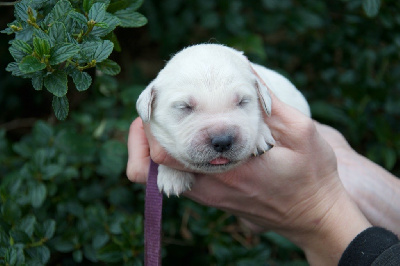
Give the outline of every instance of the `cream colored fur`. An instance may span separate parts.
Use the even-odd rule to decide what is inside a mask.
[[[259,78],[260,77],[276,96],[310,117],[310,111],[306,100],[293,84],[281,75],[269,69],[249,62],[243,53],[225,46],[214,44],[200,44],[183,49],[173,57],[141,94],[137,102],[137,109],[140,116],[145,123],[150,123],[152,133],[162,146],[175,158],[192,171],[203,173],[215,173],[227,171],[237,166],[251,157],[269,150],[275,143],[268,126],[264,122],[262,113],[271,114],[271,100],[268,90]],[[173,169],[160,164],[158,178],[158,187],[168,195],[174,194],[178,195],[191,187],[194,182],[194,174]],[[233,140],[228,150],[218,151],[211,142],[218,136],[229,136]]]

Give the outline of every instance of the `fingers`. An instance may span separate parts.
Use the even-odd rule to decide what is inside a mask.
[[[141,183],[145,183],[147,180],[148,173],[150,162],[150,150],[149,143],[146,137],[141,118],[136,118],[132,123],[130,127],[128,139],[128,160],[126,172],[128,179],[133,182]]]
[[[270,117],[264,116],[264,120],[270,129],[273,136],[278,145],[294,149],[298,149],[300,146],[298,145],[306,144],[304,140],[310,139],[316,132],[315,126],[311,118],[305,115],[301,112],[293,107],[283,102],[278,98],[275,95],[271,90],[270,92],[272,103],[272,112]]]
[[[309,132],[315,131],[315,127],[310,118],[298,110],[287,104],[281,101],[273,92],[264,81],[253,68],[251,68],[253,72],[258,78],[259,82],[260,82],[268,89],[271,99],[271,103],[272,107],[271,116],[264,115],[264,120],[271,130],[274,138],[278,143],[282,144],[286,142],[291,139],[297,141],[302,139],[297,138],[304,136]]]
[[[183,165],[169,155],[158,142],[151,133],[149,125],[142,122],[141,118],[136,118],[132,123],[130,127],[128,139],[128,160],[126,174],[130,181],[140,183],[146,183],[147,179],[150,162],[151,157],[155,163],[164,165],[181,170],[184,169]]]
[[[283,124],[287,127],[291,127],[298,124],[303,124],[306,122],[311,122],[311,119],[295,108],[287,104],[282,101],[271,91],[270,92],[272,103],[272,113],[271,117],[265,118],[271,128],[275,127],[280,130]]]

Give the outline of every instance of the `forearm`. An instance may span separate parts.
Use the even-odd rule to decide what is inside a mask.
[[[399,236],[400,236],[400,180],[384,169],[364,157],[360,156],[359,159],[360,167],[364,172],[363,182],[360,182],[354,192],[354,199],[361,210],[370,222],[374,225],[383,227],[389,229]]]
[[[400,180],[389,172],[356,152],[351,148],[343,136],[337,131],[331,127],[316,123],[317,129],[334,150],[337,158],[339,174],[342,182],[349,194],[356,203],[359,208],[371,223],[376,226],[380,226],[388,229],[400,236],[400,202]]]

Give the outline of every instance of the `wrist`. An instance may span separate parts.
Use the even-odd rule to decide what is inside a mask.
[[[343,189],[333,204],[313,230],[304,232],[296,236],[292,241],[302,248],[306,255],[308,262],[312,265],[337,265],[342,254],[350,243],[358,234],[371,226],[371,225]]]

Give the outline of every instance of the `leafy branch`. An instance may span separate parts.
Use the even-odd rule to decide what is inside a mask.
[[[92,78],[85,70],[95,68],[106,75],[117,75],[120,71],[120,66],[108,58],[118,42],[113,32],[117,26],[126,27],[139,27],[147,24],[147,18],[135,11],[142,5],[142,0],[135,0],[131,1],[95,0],[71,1],[67,0],[53,1],[22,0],[14,3],[15,13],[15,18],[2,33],[15,34],[15,39],[11,40],[9,50],[14,59],[6,68],[12,75],[31,79],[33,88],[37,90],[47,89],[54,96],[52,105],[57,118],[63,120],[67,117],[69,110],[69,105],[67,97],[68,87],[68,80],[72,79],[73,86],[79,91],[87,90],[92,83]]]

